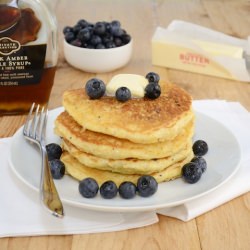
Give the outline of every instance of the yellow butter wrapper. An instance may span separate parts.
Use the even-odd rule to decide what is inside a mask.
[[[229,79],[249,82],[250,78],[246,67],[246,63],[243,57],[243,46],[238,46],[230,44],[217,43],[211,39],[205,40],[201,40],[200,37],[184,35],[158,27],[152,39],[152,63],[153,65],[187,71]]]

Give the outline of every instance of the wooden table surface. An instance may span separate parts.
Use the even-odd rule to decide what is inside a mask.
[[[150,71],[158,72],[161,78],[177,84],[190,92],[194,99],[222,99],[239,102],[250,111],[250,84],[211,77],[152,66],[151,61],[151,48],[150,39],[157,26],[166,27],[172,20],[177,19],[188,21],[214,29],[239,38],[246,38],[250,32],[250,2],[241,0],[136,0],[108,0],[104,1],[98,0],[60,0],[52,2],[58,19],[59,37],[59,47],[60,53],[58,67],[50,101],[50,108],[55,108],[61,105],[61,97],[64,90],[83,86],[86,80],[95,75],[77,70],[69,66],[64,59],[62,47],[62,28],[67,25],[73,25],[81,18],[94,22],[102,20],[110,21],[116,19],[120,20],[123,27],[134,37],[134,52],[131,62],[122,69],[106,74],[97,74],[96,76],[107,82],[115,74],[123,72],[128,73],[135,73],[144,75]],[[146,227],[119,232],[81,235],[28,237],[15,238],[0,238],[0,250],[11,250],[15,249],[22,250],[46,250],[59,249],[63,250],[102,249],[145,249],[202,249],[206,250],[217,249],[235,250],[250,249],[250,193],[247,193],[199,217],[188,222],[184,222],[168,217],[159,216],[159,223]],[[0,137],[12,136],[15,132],[24,122],[24,116],[0,117]]]

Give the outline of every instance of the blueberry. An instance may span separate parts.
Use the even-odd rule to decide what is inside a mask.
[[[95,49],[95,46],[91,44],[87,44],[86,48],[91,49]]]
[[[114,42],[117,48],[118,47],[119,47],[123,45],[123,42],[121,38],[117,37],[114,38]]]
[[[101,196],[105,199],[110,199],[114,198],[117,194],[118,190],[116,184],[112,181],[107,181],[103,183],[100,188],[100,192]]]
[[[124,34],[124,36],[123,34],[121,38],[124,44],[128,44],[130,42],[131,38],[131,36],[127,34]]]
[[[208,151],[208,146],[206,142],[202,140],[198,140],[196,141],[195,141],[192,148],[195,155],[197,156],[201,156],[205,155]]]
[[[116,28],[115,26],[115,29],[112,25],[111,30],[111,32],[114,36],[119,37],[120,37],[125,34],[124,30],[120,28]]]
[[[112,26],[119,27],[120,28],[121,27],[121,23],[117,20],[113,20],[110,24]]]
[[[182,176],[185,181],[191,184],[193,184],[199,181],[202,175],[202,170],[197,164],[193,162],[188,162],[190,163],[185,164],[182,169]]]
[[[107,22],[105,22],[106,30],[107,33],[110,33],[111,29],[111,23]]]
[[[56,159],[60,159],[62,152],[62,148],[60,147],[61,146],[55,143],[51,143],[46,145],[46,149],[48,157],[49,162],[50,161]]]
[[[117,89],[115,95],[117,100],[122,102],[129,101],[127,100],[131,99],[131,94],[130,90],[126,87],[121,87]]]
[[[81,195],[86,198],[92,198],[96,196],[99,189],[98,183],[94,179],[89,177],[90,178],[86,178],[80,181],[79,184],[78,188]]]
[[[67,32],[64,37],[65,37],[65,40],[69,43],[75,39],[75,34],[72,32]]]
[[[104,44],[100,43],[96,45],[96,49],[105,49],[106,48]]]
[[[95,78],[93,78],[86,82],[85,90],[88,96],[92,99],[98,99],[102,97],[105,93],[106,89],[106,87],[103,81],[99,79]]]
[[[91,44],[95,46],[100,43],[102,43],[102,40],[100,36],[96,35],[92,35],[92,37],[90,39],[90,44]]]
[[[102,35],[105,34],[106,30],[106,26],[104,22],[97,22],[94,26],[94,33],[98,35]]]
[[[54,159],[54,160],[49,161],[50,168],[52,176],[55,179],[60,179],[64,176],[65,172],[65,166],[63,162],[58,159]]]
[[[142,176],[138,179],[137,186],[138,194],[143,197],[148,197],[152,195],[156,192],[158,188],[158,184],[154,177],[147,175],[143,176]]]
[[[119,193],[121,197],[125,199],[129,199],[133,198],[136,194],[136,185],[133,183],[128,181],[124,181],[126,182],[121,183],[119,187]]]
[[[107,49],[114,48],[116,47],[115,43],[112,41],[110,41],[106,43],[106,47]]]
[[[86,20],[82,19],[78,21],[77,24],[78,25],[82,27],[80,28],[85,28],[89,26],[89,24]]]
[[[105,44],[109,42],[112,42],[114,38],[111,34],[107,33],[105,33],[102,37],[103,44],[104,42]]]
[[[201,169],[203,174],[205,172],[207,168],[207,164],[205,159],[203,157],[199,156],[196,156],[190,161],[196,163]]]
[[[69,26],[65,26],[63,29],[63,33],[64,35],[69,32],[73,32],[73,28]]]
[[[158,84],[160,79],[159,75],[158,74],[153,72],[149,72],[146,76],[146,77],[148,80],[150,84],[152,82]]]
[[[118,34],[120,29],[120,27],[111,25],[110,33],[115,36],[115,34]]]
[[[81,29],[77,35],[77,38],[81,40],[82,42],[86,42],[87,41],[91,38],[91,34],[89,29],[88,28],[85,28]]]
[[[77,47],[81,47],[82,46],[82,42],[78,39],[76,39],[72,41],[71,40],[70,44]]]
[[[73,31],[75,34],[76,36],[78,33],[82,28],[82,26],[78,24],[77,24],[73,26]]]
[[[156,84],[152,82],[151,82],[146,86],[145,91],[145,97],[149,98],[150,99],[154,99],[158,98],[161,94],[161,88],[159,84]]]
[[[94,26],[87,26],[86,29],[88,29],[91,35],[92,36],[94,32],[94,30],[93,32]]]

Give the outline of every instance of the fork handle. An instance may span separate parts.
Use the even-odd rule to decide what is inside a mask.
[[[52,176],[48,159],[47,152],[45,147],[41,145],[42,161],[42,169],[40,187],[40,197],[43,204],[54,216],[58,217],[62,217],[64,216],[64,212],[62,203],[60,199],[56,188],[53,180]]]

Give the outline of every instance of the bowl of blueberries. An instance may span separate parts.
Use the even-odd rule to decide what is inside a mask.
[[[120,22],[116,20],[110,22],[102,21],[94,23],[91,23],[81,18],[74,26],[67,26],[63,28],[64,40],[64,55],[66,60],[71,66],[84,71],[94,73],[101,73],[113,71],[126,65],[130,61],[132,54],[132,40],[130,35],[122,27]]]

